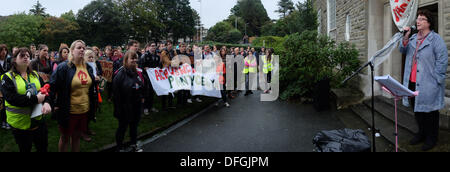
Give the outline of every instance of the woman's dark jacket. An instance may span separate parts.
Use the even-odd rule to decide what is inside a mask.
[[[148,93],[149,85],[148,77],[146,72],[138,69],[138,73],[123,67],[121,67],[117,72],[113,80],[113,85],[112,87],[113,91],[114,113],[114,117],[120,120],[132,121],[136,121],[140,119],[142,102],[141,100],[146,97]],[[141,75],[137,74],[141,72]]]
[[[70,116],[69,117],[70,112],[71,88],[73,78],[76,72],[76,66],[73,64],[69,65],[67,64],[72,62],[67,61],[58,65],[57,69],[52,75],[50,81],[50,96],[53,101],[51,105],[53,110],[55,107],[59,107],[59,109],[54,111],[53,115],[58,122],[58,124],[66,128],[68,127]],[[98,101],[97,88],[94,75],[93,74],[93,69],[87,64],[85,64],[88,72],[93,82],[89,90],[89,97],[90,105],[88,115],[89,120],[95,120],[95,112],[98,105]]]

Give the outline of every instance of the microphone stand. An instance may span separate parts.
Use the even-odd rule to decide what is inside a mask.
[[[378,131],[375,127],[374,102],[374,65],[372,61],[370,61],[368,62],[357,70],[349,77],[345,79],[342,83],[343,84],[347,83],[346,82],[354,77],[361,71],[368,66],[370,66],[371,72],[371,83],[372,93],[371,97],[372,101],[372,106],[371,110],[372,114],[372,125],[370,129],[368,130],[372,131],[372,152],[376,152],[376,147],[375,143],[376,134],[378,137],[379,133],[379,129]]]

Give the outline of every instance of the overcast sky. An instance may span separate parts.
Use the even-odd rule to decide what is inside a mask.
[[[192,8],[198,11],[199,14],[202,13],[202,22],[207,29],[212,26],[216,23],[225,19],[230,15],[230,9],[236,4],[237,0],[202,0],[201,9],[199,0],[190,0]],[[63,13],[73,10],[75,14],[86,5],[93,0],[40,0],[40,2],[46,9],[46,13],[50,14],[50,15],[59,17]],[[7,1],[7,3],[1,3],[6,5],[2,5],[0,8],[0,16],[5,16],[10,15],[21,12],[25,12],[28,13],[37,0],[0,0],[1,1]],[[262,0],[262,2],[265,7],[268,14],[271,19],[278,19],[280,15],[274,11],[278,8],[277,4],[279,0]],[[291,0],[296,4],[300,1],[304,0]]]

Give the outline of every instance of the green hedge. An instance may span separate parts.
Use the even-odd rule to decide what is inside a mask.
[[[317,31],[306,31],[301,34],[296,33],[289,36],[283,44],[284,51],[280,57],[280,98],[285,100],[288,99],[303,97],[312,97],[312,92],[319,81],[325,78],[331,78],[331,88],[342,87],[341,81],[359,67],[359,62],[358,58],[359,54],[355,47],[346,42],[336,45],[334,41],[330,40],[327,36],[322,35],[318,35]]]
[[[218,49],[219,48],[223,46],[226,46],[228,48],[234,47],[237,48],[235,47],[241,48],[241,47],[246,49],[246,48],[250,46],[251,48],[255,48],[257,51],[261,49],[263,47],[261,46],[256,46],[248,44],[234,44],[224,43],[209,41],[205,41],[197,45],[201,46],[208,45],[212,46],[215,45],[216,45]]]

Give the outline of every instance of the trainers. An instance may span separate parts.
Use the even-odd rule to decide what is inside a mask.
[[[155,108],[152,108],[151,111],[157,113],[160,111]]]
[[[143,152],[143,150],[140,146],[136,144],[137,145],[131,145],[131,152]]]
[[[198,98],[195,100],[200,103],[202,102],[202,100]]]
[[[6,123],[4,122],[2,122],[1,128],[4,129],[6,129]]]
[[[225,102],[225,106],[228,107],[230,107],[230,104],[227,102]]]
[[[10,130],[11,128],[11,127],[7,122],[6,124],[6,130]]]
[[[144,115],[146,116],[150,115],[149,110],[148,109],[144,109]]]
[[[192,104],[192,100],[191,99],[187,99],[187,103]]]

